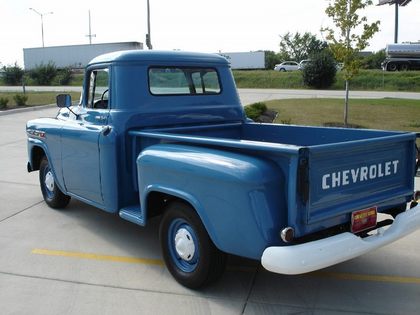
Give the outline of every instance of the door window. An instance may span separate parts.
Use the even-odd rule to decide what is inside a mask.
[[[109,108],[109,69],[107,68],[105,69],[96,69],[91,71],[89,81],[89,86],[88,101],[87,106],[88,108],[105,109]]]

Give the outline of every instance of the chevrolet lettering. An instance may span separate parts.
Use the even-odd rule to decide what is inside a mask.
[[[322,187],[324,190],[327,189],[354,184],[358,182],[373,180],[377,178],[380,178],[397,174],[398,168],[399,160],[394,160],[381,163],[375,164],[368,166],[362,166],[358,168],[345,170],[323,175],[322,178]]]
[[[284,274],[300,274],[324,268],[356,257],[402,238],[420,228],[420,207],[413,202],[417,134],[406,132],[254,123],[247,118],[237,92],[229,61],[218,55],[181,52],[141,51],[118,51],[96,57],[86,66],[80,102],[72,102],[70,94],[57,95],[57,116],[28,121],[26,128],[28,140],[28,172],[39,171],[39,181],[43,199],[52,208],[76,207],[69,198],[76,199],[144,228],[154,217],[159,224],[159,238],[162,256],[169,271],[178,282],[189,288],[200,288],[221,277],[229,254],[236,255],[259,261],[268,271]]]

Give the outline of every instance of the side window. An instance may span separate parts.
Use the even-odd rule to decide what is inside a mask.
[[[87,108],[92,108],[107,109],[109,104],[108,105],[109,97],[109,69],[107,68],[105,69],[96,69],[91,71],[89,81],[89,88]]]
[[[150,92],[154,95],[200,95],[217,94],[221,92],[218,74],[215,69],[203,68],[188,68],[166,67],[149,68],[149,84]]]

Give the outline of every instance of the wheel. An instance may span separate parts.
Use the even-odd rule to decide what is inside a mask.
[[[401,64],[400,67],[400,69],[398,70],[403,71],[408,71],[409,68],[407,64]]]
[[[396,71],[398,69],[396,64],[394,63],[388,63],[387,68],[388,71]]]
[[[55,182],[53,174],[48,160],[46,156],[44,156],[41,161],[40,166],[39,175],[40,185],[43,197],[45,201],[50,207],[55,208],[63,208],[67,206],[70,200],[70,197],[64,194],[58,187]]]
[[[278,71],[282,72],[286,72],[286,69],[284,68],[282,68]]]
[[[159,234],[162,251],[165,263],[172,276],[181,284],[189,288],[196,289],[215,281],[223,274],[226,263],[226,254],[217,249],[211,240],[206,230],[199,217],[191,206],[181,202],[174,202],[169,205],[164,214],[160,225]]]

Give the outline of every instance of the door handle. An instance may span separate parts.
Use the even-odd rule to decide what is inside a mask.
[[[111,132],[112,128],[111,126],[104,126],[102,129],[101,133],[105,136],[106,136]]]

